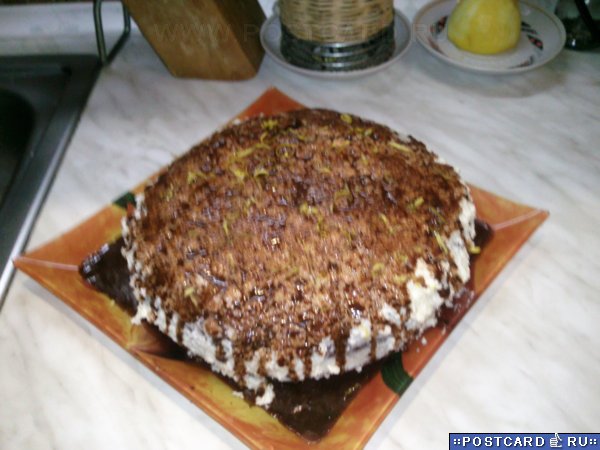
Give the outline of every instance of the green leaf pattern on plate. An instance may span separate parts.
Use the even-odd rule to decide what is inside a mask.
[[[112,202],[114,204],[126,210],[127,210],[128,205],[131,204],[135,207],[136,202],[134,194],[130,192],[127,192]]]
[[[397,394],[400,395],[405,391],[413,380],[403,368],[402,359],[402,353],[398,352],[385,362],[381,371],[382,377],[386,385]]]

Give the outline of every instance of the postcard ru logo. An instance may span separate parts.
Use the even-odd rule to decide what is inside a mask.
[[[506,435],[504,436],[486,436],[482,437],[478,436],[470,436],[454,437],[452,441],[453,445],[458,446],[478,448],[480,447],[497,448],[527,448],[544,447],[546,443],[543,436],[514,436]]]
[[[569,436],[561,437],[559,433],[554,433],[553,437],[547,439],[542,435],[511,436],[510,434],[490,436],[480,435],[455,436],[451,438],[452,445],[455,446],[474,448],[484,447],[491,448],[584,448],[592,446],[597,447],[599,439],[595,437],[585,436]]]

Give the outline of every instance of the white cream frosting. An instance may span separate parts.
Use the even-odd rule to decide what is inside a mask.
[[[273,388],[274,387],[270,384],[266,384],[263,395],[255,397],[255,401],[256,405],[260,406],[267,407],[271,404],[275,396]]]
[[[440,281],[436,279],[426,263],[423,259],[419,259],[416,266],[415,277],[421,277],[424,282],[424,286],[419,280],[409,280],[407,284],[407,289],[410,299],[410,303],[411,315],[406,325],[408,329],[416,329],[421,331],[436,324],[436,312],[442,304],[443,300],[438,291],[442,288]]]
[[[392,333],[391,327],[388,325],[386,325],[383,330],[379,331],[377,338],[376,355],[377,360],[382,358],[393,351],[396,350],[395,346],[396,340]]]
[[[215,371],[231,378],[237,381],[237,377],[234,370],[234,361],[232,353],[232,346],[230,341],[224,338],[221,342],[225,355],[225,361],[221,361],[216,357],[217,347],[204,328],[204,319],[200,318],[196,322],[186,323],[183,327],[181,344],[187,348],[191,356],[196,356],[201,358],[210,365]]]
[[[295,357],[294,362],[294,368],[296,376],[297,377],[299,381],[301,381],[305,379],[305,370],[304,363],[301,358]]]
[[[345,370],[355,370],[360,371],[364,365],[370,362],[371,347],[372,329],[370,320],[366,319],[362,319],[359,324],[351,329],[346,345],[345,354]]]
[[[454,231],[446,241],[446,245],[457,269],[458,276],[464,284],[470,279],[470,257],[464,241],[459,231]]]
[[[340,373],[340,368],[337,364],[335,356],[335,345],[333,341],[330,337],[325,337],[320,343],[317,350],[314,351],[311,357],[311,372],[310,376],[313,378],[319,378],[328,377],[331,375],[335,375]]]
[[[380,311],[380,315],[388,322],[393,324],[397,326],[401,326],[401,318],[399,312],[387,303],[384,303]]]
[[[460,210],[459,217],[459,221],[461,225],[463,231],[463,235],[468,245],[472,244],[475,237],[475,223],[476,211],[475,206],[470,197],[470,193],[469,192],[469,196],[462,198],[459,204]]]
[[[267,372],[271,378],[281,381],[289,380],[291,378],[288,376],[289,370],[287,366],[282,366],[277,363],[277,353],[273,351],[270,358],[267,362],[265,366]]]

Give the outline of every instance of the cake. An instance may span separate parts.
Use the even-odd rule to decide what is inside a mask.
[[[469,250],[474,247],[475,208],[468,189],[456,171],[414,138],[402,136],[386,127],[352,115],[319,109],[304,109],[281,114],[254,118],[229,126],[214,134],[172,163],[136,200],[136,208],[123,222],[124,253],[137,306],[134,321],[152,323],[194,357],[208,363],[212,370],[233,380],[256,404],[267,408],[273,399],[272,381],[290,382],[331,377],[349,371],[359,371],[366,365],[404,348],[435,324],[442,305],[449,305],[469,279]]]

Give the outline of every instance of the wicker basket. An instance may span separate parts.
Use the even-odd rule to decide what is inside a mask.
[[[394,17],[393,0],[279,0],[282,29],[281,51],[284,57],[293,64],[314,70],[335,71],[343,71],[360,69],[384,62],[394,53]]]

